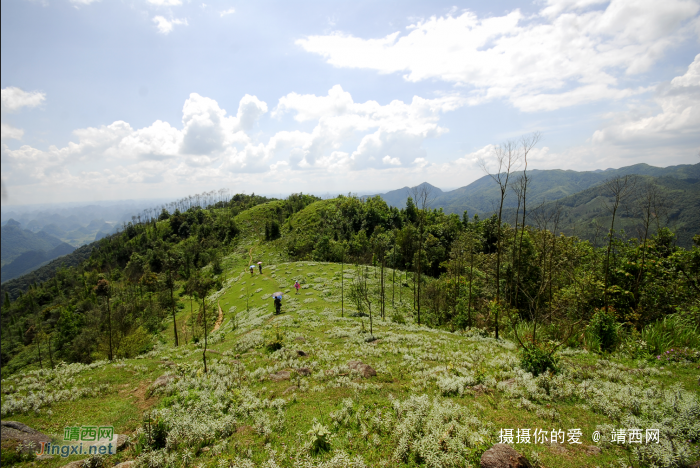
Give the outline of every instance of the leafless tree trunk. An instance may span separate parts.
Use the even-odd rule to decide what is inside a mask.
[[[434,198],[431,187],[426,184],[423,184],[409,189],[418,209],[419,233],[419,238],[417,270],[417,294],[416,298],[417,310],[417,322],[420,326],[421,290],[421,265],[424,229],[427,212],[430,204]]]
[[[635,283],[634,299],[635,309],[639,306],[640,298],[639,292],[643,283],[646,264],[647,244],[652,222],[656,222],[659,229],[660,227],[660,220],[666,213],[669,206],[669,202],[657,186],[651,181],[647,181],[642,187],[639,195],[637,198],[637,207],[642,219],[642,225],[638,236],[642,239],[642,254],[641,265]]]
[[[612,242],[614,234],[614,224],[619,209],[625,207],[628,200],[634,192],[636,184],[636,177],[632,175],[626,175],[624,176],[618,176],[608,180],[603,183],[603,189],[605,194],[612,198],[612,202],[604,201],[606,208],[610,213],[612,217],[608,237],[608,244],[606,253],[604,279],[604,305],[606,313],[608,312],[608,292],[609,282],[610,256],[612,248]]]
[[[491,172],[488,168],[487,164],[483,159],[479,161],[482,170],[494,180],[498,185],[500,193],[500,200],[498,208],[497,227],[497,256],[495,276],[496,276],[496,295],[495,338],[499,339],[499,322],[498,311],[501,303],[500,294],[500,274],[502,251],[502,213],[512,172],[516,170],[519,163],[520,157],[517,144],[512,141],[508,141],[494,148],[493,155],[496,163],[495,171]]]

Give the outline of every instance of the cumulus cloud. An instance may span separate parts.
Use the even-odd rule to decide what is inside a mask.
[[[0,135],[2,140],[9,139],[21,139],[24,133],[22,129],[15,128],[5,123],[0,123]]]
[[[409,26],[407,33],[395,32],[384,37],[365,39],[339,32],[302,38],[295,42],[307,51],[321,55],[328,63],[338,67],[372,69],[382,73],[403,73],[406,80],[414,82],[438,79],[469,89],[469,104],[477,104],[494,99],[506,99],[523,111],[551,110],[603,99],[618,99],[647,91],[643,88],[627,89],[624,84],[625,77],[645,72],[672,46],[691,36],[697,22],[694,18],[700,7],[694,0],[672,0],[661,2],[653,0],[549,0],[537,15],[529,18],[517,9],[502,16],[480,17],[468,10],[457,16],[432,17]]]
[[[432,99],[426,99],[415,96],[410,103],[395,100],[384,106],[375,101],[356,103],[348,92],[344,91],[340,85],[334,85],[326,96],[306,95],[291,93],[281,98],[272,115],[278,117],[286,113],[294,113],[294,119],[300,122],[317,121],[312,132],[304,134],[303,142],[292,151],[289,159],[292,168],[341,167],[345,165],[344,169],[385,168],[384,157],[388,156],[393,165],[408,164],[416,158],[426,156],[421,144],[426,138],[437,137],[448,130],[437,125],[441,114],[464,105],[464,100],[457,96],[448,96]],[[345,146],[351,151],[342,151]]]
[[[27,92],[17,87],[6,87],[0,91],[0,97],[2,108],[3,110],[14,111],[24,107],[35,107],[39,105],[46,99],[46,94],[38,91]]]
[[[192,93],[183,106],[182,130],[160,120],[145,128],[133,129],[127,122],[117,121],[112,124],[75,130],[73,134],[76,140],[61,148],[52,145],[45,151],[26,144],[15,150],[2,143],[2,170],[14,179],[30,183],[76,188],[109,185],[170,182],[179,183],[217,179],[230,174],[267,171],[276,146],[282,146],[285,139],[294,142],[294,137],[276,136],[267,144],[253,143],[245,131],[252,129],[257,121],[267,110],[267,104],[253,96],[246,95],[239,101],[237,114],[231,117],[212,99]],[[20,138],[23,131],[2,123],[2,138]],[[92,167],[109,167],[102,170],[87,169]]]
[[[684,138],[690,138],[696,145],[698,141],[698,130],[700,126],[700,54],[698,54],[688,68],[685,74],[675,77],[668,83],[664,83],[657,88],[654,98],[656,109],[634,108],[627,112],[613,115],[611,124],[605,128],[595,132],[592,139],[594,143],[628,144],[633,143],[647,144],[655,142],[664,143],[671,139],[678,141]]]
[[[173,29],[175,25],[183,25],[187,26],[188,24],[186,19],[174,19],[169,20],[162,16],[155,16],[152,21],[155,23],[159,33],[166,35],[170,33]]]
[[[206,154],[220,152],[232,145],[249,143],[249,138],[244,132],[251,129],[255,123],[267,110],[267,104],[261,101],[254,96],[246,95],[241,99],[236,116],[227,116],[225,110],[220,108],[215,100],[192,93],[183,107],[183,139],[181,151],[186,154]]]

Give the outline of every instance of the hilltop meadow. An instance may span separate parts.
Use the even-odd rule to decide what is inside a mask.
[[[63,444],[64,427],[111,426],[130,440],[116,455],[88,457],[84,466],[114,466],[127,460],[144,467],[478,467],[483,453],[499,441],[507,442],[537,467],[684,467],[700,461],[700,235],[688,249],[677,246],[675,233],[655,217],[653,189],[637,199],[642,228],[635,238],[616,229],[614,213],[596,245],[558,232],[560,207],[545,204],[526,213],[519,207],[509,224],[498,213],[490,217],[449,214],[429,207],[429,193],[416,189],[403,208],[390,207],[379,197],[361,199],[349,195],[327,200],[297,193],[283,200],[240,194],[203,208],[189,197],[98,242],[84,261],[53,270],[49,279],[35,284],[3,284],[2,325],[2,420],[21,422]],[[22,443],[3,438],[2,465],[59,467],[86,456],[35,458]],[[282,293],[281,313],[276,315],[272,295]],[[658,429],[658,441],[646,439]]]

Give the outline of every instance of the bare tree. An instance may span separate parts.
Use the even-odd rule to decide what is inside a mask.
[[[523,172],[517,181],[515,190],[518,197],[518,210],[516,210],[516,217],[514,243],[514,251],[518,232],[518,215],[521,202],[522,202],[522,217],[520,237],[518,244],[517,263],[516,269],[515,292],[515,302],[517,303],[518,290],[520,278],[520,268],[521,264],[523,239],[526,224],[527,204],[527,189],[530,179],[527,173],[528,158],[529,154],[541,139],[542,137],[539,132],[534,132],[529,135],[522,137],[520,141],[520,148],[524,163]]]
[[[358,312],[362,313],[366,306],[367,310],[368,308],[370,327],[370,335],[369,339],[372,341],[373,337],[372,302],[370,290],[367,283],[368,277],[368,273],[366,264],[364,267],[357,265],[355,275],[349,291],[350,298],[355,302]]]
[[[635,308],[638,307],[640,300],[639,292],[643,282],[646,263],[647,247],[648,240],[652,223],[657,223],[657,230],[661,228],[661,220],[666,214],[670,204],[657,185],[648,179],[642,186],[636,198],[636,210],[641,217],[642,222],[638,230],[639,237],[642,242],[642,253],[641,266],[635,281],[635,289],[634,294]]]
[[[495,160],[495,171],[492,173],[484,159],[479,160],[479,164],[484,172],[491,177],[498,186],[500,193],[500,201],[498,206],[497,229],[497,257],[495,274],[496,280],[495,337],[499,339],[499,310],[501,301],[500,294],[500,275],[502,251],[502,215],[503,207],[512,174],[518,167],[521,155],[518,149],[518,145],[512,141],[508,141],[495,147],[493,151],[493,157]]]
[[[420,326],[420,313],[421,303],[420,299],[421,293],[421,265],[424,231],[427,213],[428,208],[435,197],[431,186],[425,183],[410,189],[410,193],[418,208],[418,220],[419,228],[417,272],[417,294],[416,298],[417,312],[417,322]]]
[[[608,244],[607,248],[604,269],[605,267],[604,278],[604,305],[606,313],[608,312],[608,296],[610,261],[610,256],[612,248],[612,242],[614,235],[614,225],[618,211],[622,208],[626,208],[627,203],[635,191],[637,178],[633,175],[627,175],[623,176],[617,176],[608,180],[603,183],[603,192],[613,200],[609,201],[604,199],[605,206],[611,215],[611,223],[608,235]]]

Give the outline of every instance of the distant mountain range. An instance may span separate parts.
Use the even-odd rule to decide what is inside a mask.
[[[557,200],[562,207],[560,231],[594,240],[596,224],[605,225],[607,214],[603,206],[601,182],[616,176],[632,174],[652,178],[673,203],[669,215],[671,226],[677,230],[679,244],[688,248],[691,244],[692,235],[700,232],[700,164],[674,166],[662,168],[641,164],[621,168],[582,172],[567,170],[528,170],[530,179],[527,196],[529,209],[544,203],[543,209],[551,209]],[[450,191],[444,191],[427,183],[421,183],[432,190],[431,208],[441,208],[447,213],[463,214],[466,210],[471,218],[475,213],[481,217],[489,216],[497,210],[500,197],[498,186],[490,176],[486,175],[466,186]],[[409,186],[380,195],[389,205],[401,208],[406,206],[406,201],[410,193]],[[517,200],[515,193],[509,189],[504,204],[504,219],[510,222],[514,219]],[[634,230],[639,220],[627,219],[616,227]],[[513,181],[523,173],[517,172],[511,175]]]
[[[27,273],[56,258],[72,252],[76,248],[43,230],[37,233],[21,228],[20,223],[10,219],[1,229],[1,257],[2,267],[0,271],[1,282],[3,282]]]

